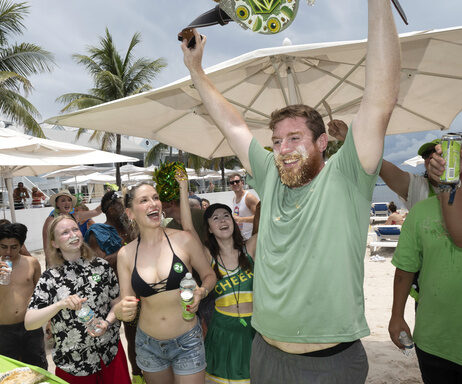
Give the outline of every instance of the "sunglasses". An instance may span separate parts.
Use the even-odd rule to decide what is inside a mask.
[[[240,180],[233,180],[235,181],[230,181],[229,184],[231,185],[235,185],[240,183],[242,181]]]

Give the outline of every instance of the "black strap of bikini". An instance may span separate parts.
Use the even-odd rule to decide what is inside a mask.
[[[136,249],[135,260],[135,267],[136,269],[137,258],[139,245],[140,245],[141,238],[139,234],[138,236],[138,240]]]
[[[165,236],[167,239],[169,245],[173,254],[175,255],[175,253],[172,247],[169,239],[165,231],[165,230],[163,231]]]

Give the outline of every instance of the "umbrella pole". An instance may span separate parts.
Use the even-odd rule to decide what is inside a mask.
[[[11,219],[12,223],[16,223],[16,218],[14,205],[13,190],[12,179],[11,177],[7,177],[6,179],[5,177],[6,186],[7,184],[9,202],[10,212]]]
[[[3,219],[6,219],[6,205],[4,197],[4,193],[2,191],[2,203]],[[1,184],[0,185],[5,186],[5,190],[6,188],[6,184],[5,179],[2,174]]]

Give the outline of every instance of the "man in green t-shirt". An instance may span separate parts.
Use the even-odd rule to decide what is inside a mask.
[[[195,87],[210,115],[251,177],[251,182],[261,198],[261,214],[255,268],[254,303],[252,325],[258,332],[253,342],[251,364],[251,380],[253,384],[313,382],[360,383],[365,381],[368,369],[367,358],[359,338],[370,334],[364,317],[363,266],[372,194],[382,156],[385,132],[398,95],[400,63],[399,43],[389,0],[369,0],[369,33],[364,96],[346,142],[340,151],[325,164],[322,158],[328,139],[322,118],[314,109],[304,105],[292,105],[272,113],[270,124],[274,153],[266,151],[253,137],[243,117],[217,90],[204,73],[201,62],[206,38],[200,39],[198,32],[194,31],[197,43],[195,48],[189,49],[185,39],[182,45],[185,63],[190,71]]]
[[[398,339],[401,330],[410,335],[410,330],[404,318],[404,308],[415,272],[420,271],[419,280],[419,304],[413,336],[422,377],[424,383],[462,383],[462,306],[457,303],[462,295],[462,192],[459,188],[456,192],[453,205],[448,205],[449,195],[447,190],[416,204],[409,213],[403,225],[397,249],[392,261],[396,268],[394,284],[394,297],[389,329],[391,339],[400,348],[405,348]],[[438,157],[432,160],[434,164],[445,161]],[[441,153],[440,145],[436,145],[437,154]]]

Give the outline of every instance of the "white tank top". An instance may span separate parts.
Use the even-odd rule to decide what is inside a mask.
[[[245,202],[246,196],[249,191],[245,191],[245,192],[239,203],[236,203],[236,196],[233,197],[233,215],[243,217],[253,216],[253,214],[247,206]],[[241,231],[242,237],[243,235],[244,240],[248,240],[252,235],[253,223],[239,223],[238,225]]]

